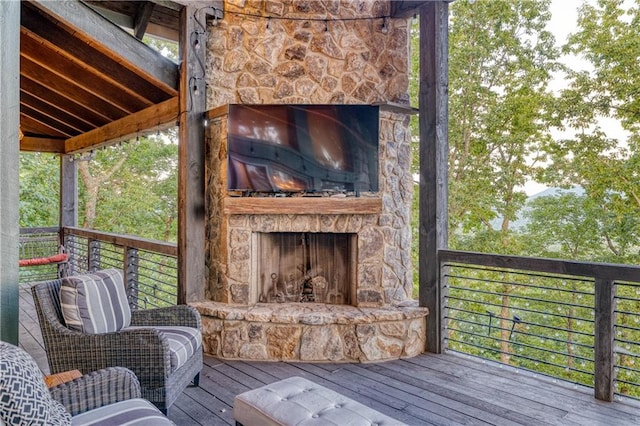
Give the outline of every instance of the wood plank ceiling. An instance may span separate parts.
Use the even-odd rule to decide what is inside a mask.
[[[156,125],[165,124],[167,117],[177,117],[178,73],[176,64],[163,57],[81,2],[23,2],[21,7],[20,70],[20,124],[24,137],[20,144],[22,150],[68,153],[90,148],[105,142],[99,136],[120,138]],[[167,2],[162,5],[144,1],[127,2],[98,2],[104,11],[111,7],[118,8],[114,16],[129,17],[140,38],[151,22],[165,37],[178,34],[180,5]],[[163,117],[151,117],[164,102]],[[73,140],[94,131],[97,137]],[[113,46],[122,46],[122,51],[117,51]]]
[[[62,153],[68,154],[96,148],[114,142],[134,137],[137,133],[163,125],[176,123],[178,112],[178,66],[138,40],[147,32],[165,39],[177,41],[180,30],[180,10],[187,4],[222,10],[223,0],[191,1],[182,0],[120,1],[83,1],[70,0],[40,1],[21,1],[20,78],[20,128],[24,135],[20,143],[20,150]],[[392,3],[392,16],[409,16],[428,1],[398,1]],[[122,28],[129,28],[131,33],[125,32]]]

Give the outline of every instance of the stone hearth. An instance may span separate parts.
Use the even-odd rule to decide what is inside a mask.
[[[354,362],[369,362],[415,356],[425,350],[425,327],[426,309],[411,306],[376,308],[360,308],[344,305],[331,305],[312,303],[288,303],[278,304],[260,303],[250,306],[238,306],[214,302],[198,302],[192,304],[203,316],[203,343],[205,352],[225,359]]]

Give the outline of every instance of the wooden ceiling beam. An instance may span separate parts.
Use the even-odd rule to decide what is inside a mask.
[[[29,136],[25,136],[20,142],[20,151],[31,152],[42,152],[63,154],[65,146],[65,139],[42,138],[38,137]]]
[[[139,76],[150,82],[160,82],[164,85],[163,90],[173,96],[177,94],[178,80],[178,66],[170,60],[164,57],[117,26],[80,1],[65,0],[63,1],[41,1],[28,3],[43,12],[57,20],[58,27],[65,27],[66,31],[86,44],[122,67],[122,61],[126,62],[125,68],[135,72]],[[36,28],[29,27],[33,32]]]
[[[168,1],[151,1],[155,6],[146,29],[146,33],[159,38],[177,42],[179,34],[179,10],[184,6]],[[98,1],[86,0],[85,3],[114,23],[122,27],[133,30],[135,27],[134,10],[138,2],[113,1],[102,0]]]
[[[421,7],[428,3],[437,2],[450,2],[454,0],[397,0],[390,2],[390,14],[392,18],[408,18],[414,15],[418,14]]]
[[[144,2],[139,6],[134,19],[133,25],[134,35],[137,39],[142,40],[154,10],[155,4],[151,2]]]
[[[123,118],[112,122],[81,135],[70,138],[65,142],[65,153],[68,154],[89,149],[95,149],[125,140],[130,139],[146,130],[176,125],[178,118],[178,96],[156,105],[152,106]]]
[[[97,49],[97,43],[91,44],[79,38],[62,24],[51,21],[51,17],[45,16],[41,10],[30,8],[29,3],[24,3],[22,8],[21,25],[30,32],[47,41],[61,51],[83,63],[90,64],[97,72],[109,76],[113,81],[126,82],[129,89],[146,97],[154,104],[174,96],[177,92],[156,81],[147,80],[129,68],[116,57],[112,57]]]

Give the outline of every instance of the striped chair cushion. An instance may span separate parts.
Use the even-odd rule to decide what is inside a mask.
[[[174,423],[167,418],[152,404],[146,400],[142,399],[130,399],[98,408],[93,410],[82,413],[73,417],[71,423],[73,425],[136,425],[140,426],[145,425],[151,426],[160,425],[174,425]]]
[[[65,277],[61,282],[60,299],[63,316],[68,328],[85,333],[96,334],[100,333],[115,332],[130,325],[131,319],[131,313],[126,294],[121,271],[116,269],[108,269],[89,274]]]
[[[170,351],[171,370],[174,371],[181,367],[197,350],[201,350],[202,344],[202,334],[198,329],[190,327],[178,326],[155,326],[152,328],[159,330],[168,340]],[[126,329],[133,329],[150,328],[147,327],[134,326]]]

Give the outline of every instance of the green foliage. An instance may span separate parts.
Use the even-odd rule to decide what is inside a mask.
[[[451,8],[450,44],[449,189],[450,241],[452,248],[460,247],[458,236],[486,232],[492,228],[491,220],[501,218],[500,229],[506,233],[525,201],[522,185],[535,174],[535,165],[540,155],[541,142],[550,139],[548,122],[550,115],[548,108],[553,97],[547,87],[553,72],[559,67],[553,37],[545,28],[550,16],[548,10],[549,1],[500,1],[454,2]],[[512,252],[506,237],[500,252]]]
[[[177,237],[177,146],[174,133],[161,137],[142,137],[137,141],[97,152],[94,159],[78,166],[87,171],[81,173],[80,222],[85,226],[103,231],[140,236],[146,238],[175,242]],[[88,209],[95,202],[95,211]]]
[[[60,169],[60,156],[42,153],[21,153],[19,169],[20,199],[19,213],[21,227],[41,227],[58,226],[59,220],[59,207],[60,189],[59,185]]]

